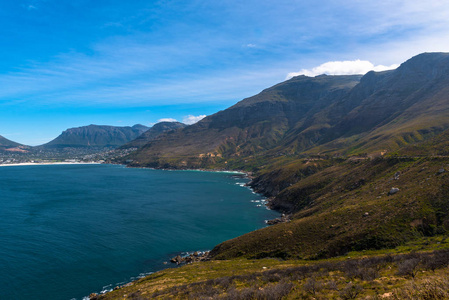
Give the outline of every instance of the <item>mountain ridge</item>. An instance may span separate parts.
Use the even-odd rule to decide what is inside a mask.
[[[136,138],[150,128],[143,125],[137,124],[131,127],[127,126],[122,127],[106,125],[98,125],[90,124],[92,125],[78,127],[74,128],[70,128],[64,131],[57,137],[53,140],[45,144],[36,147],[47,148],[81,147],[118,147]]]
[[[352,154],[390,152],[409,143],[422,141],[449,127],[447,119],[449,106],[445,96],[448,91],[449,81],[449,53],[424,53],[411,58],[394,70],[379,72],[370,72],[365,75],[331,76],[323,75],[315,77],[299,76],[273,86],[252,97],[246,98],[225,110],[221,111],[179,131],[164,135],[143,147],[133,155],[135,166],[187,168],[192,167],[226,167],[230,160],[241,161],[254,155],[275,155],[279,153],[300,154]],[[438,104],[438,111],[432,107],[431,103]]]
[[[179,122],[160,122],[155,124],[136,138],[120,147],[124,149],[127,148],[134,148],[134,147],[138,148],[143,146],[149,142],[155,139],[160,135],[165,132],[182,128],[188,126]]]

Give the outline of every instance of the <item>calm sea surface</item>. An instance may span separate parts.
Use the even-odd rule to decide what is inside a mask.
[[[264,219],[274,218],[278,215],[260,205],[261,196],[254,194],[247,188],[242,186],[247,180],[234,174],[190,171],[167,171],[143,169],[130,169],[114,165],[52,165],[48,166],[32,166],[0,167],[0,299],[81,299],[92,292],[99,292],[127,282],[137,277],[167,267],[162,263],[180,252],[210,249],[218,243],[264,226]]]

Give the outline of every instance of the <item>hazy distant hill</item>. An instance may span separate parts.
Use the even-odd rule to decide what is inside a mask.
[[[124,127],[93,125],[67,129],[58,137],[48,143],[41,146],[41,147],[46,148],[81,147],[118,147],[138,137],[149,128],[142,125],[138,124],[131,127],[128,126]]]
[[[24,148],[25,146],[16,142],[9,140],[2,136],[0,136],[0,151],[3,151],[7,149],[20,147]]]
[[[130,142],[125,144],[120,148],[131,148],[136,147],[138,148],[143,146],[149,142],[154,140],[160,135],[165,132],[182,128],[186,127],[186,125],[182,123],[178,122],[159,122],[143,133],[135,139]]]
[[[257,95],[243,100],[228,109],[207,117],[197,123],[182,130],[168,133],[142,147],[134,156],[135,164],[152,166],[197,167],[220,163],[233,159],[241,160],[254,155],[276,156],[282,154],[320,153],[341,154],[355,154],[380,152],[384,150],[393,151],[405,145],[421,141],[438,134],[449,127],[449,53],[424,53],[404,62],[398,69],[384,72],[370,72],[363,76],[320,76],[314,77],[298,76],[263,91]]]

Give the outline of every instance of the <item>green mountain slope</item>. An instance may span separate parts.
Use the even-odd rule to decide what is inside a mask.
[[[209,262],[202,262],[174,270],[163,271],[104,295],[104,299],[133,298],[188,298],[247,299],[251,298],[276,299],[320,298],[351,299],[365,298],[424,299],[447,299],[447,257],[437,260],[438,252],[418,254],[414,251],[424,251],[446,246],[449,232],[449,53],[425,53],[410,59],[395,70],[383,72],[370,72],[364,76],[320,76],[312,78],[301,76],[279,84],[182,130],[163,134],[134,153],[132,165],[177,168],[196,167],[252,170],[251,188],[269,198],[269,206],[286,214],[278,223],[219,244],[208,255]],[[397,251],[410,254],[403,256],[368,257],[374,253],[393,253]],[[330,267],[335,256],[343,263],[337,267]],[[365,262],[355,262],[352,255],[364,257]],[[298,267],[281,271],[281,264]],[[315,270],[313,274],[305,272],[306,266]],[[437,275],[435,265],[445,271]],[[411,282],[403,285],[405,277]]]
[[[139,136],[149,128],[140,124],[129,127],[122,127],[110,126],[92,125],[68,129],[56,138],[48,143],[39,147],[48,148],[80,147],[118,147],[133,140]]]
[[[449,158],[399,158],[391,157],[360,160],[301,160],[287,163],[281,168],[277,165],[269,168],[253,180],[252,185],[256,190],[272,196],[269,205],[290,215],[290,222],[279,224],[247,234],[219,245],[212,252],[213,257],[221,259],[243,256],[249,258],[277,257],[286,258],[320,258],[341,255],[354,250],[390,248],[421,237],[445,233],[449,230],[449,185]],[[396,193],[392,188],[400,189]]]
[[[219,245],[212,252],[213,257],[219,259],[237,257],[259,258],[266,257],[325,257],[343,254],[348,251],[396,246],[424,235],[434,235],[449,230],[448,210],[449,178],[446,171],[449,167],[447,146],[449,127],[449,53],[426,53],[417,56],[402,64],[398,69],[384,72],[370,72],[364,76],[319,76],[314,78],[299,76],[277,85],[184,129],[162,135],[133,154],[133,165],[159,167],[200,167],[254,170],[256,176],[251,184],[253,188],[271,198],[270,206],[289,215],[291,221],[251,233]],[[398,188],[400,192],[388,196],[391,188]]]

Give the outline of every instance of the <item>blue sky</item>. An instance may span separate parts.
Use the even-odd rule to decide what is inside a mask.
[[[362,73],[371,68],[378,70],[390,68],[421,52],[441,51],[449,52],[449,2],[436,0],[429,3],[414,0],[342,1],[324,0],[308,1],[292,0],[202,1],[186,0],[182,1],[50,0],[0,0],[0,135],[23,144],[36,145],[50,141],[67,128],[93,124],[126,126],[138,123],[150,125],[162,119],[173,119],[190,122],[228,107],[240,100],[297,74],[315,75],[319,73],[338,74]]]

